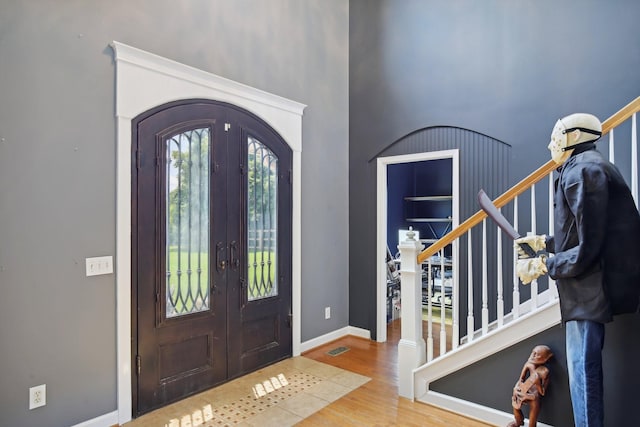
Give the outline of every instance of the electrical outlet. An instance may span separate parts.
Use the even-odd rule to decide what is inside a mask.
[[[29,388],[29,408],[30,410],[46,405],[46,384],[45,384]]]
[[[330,307],[325,307],[325,319],[330,319],[331,315],[331,311]]]

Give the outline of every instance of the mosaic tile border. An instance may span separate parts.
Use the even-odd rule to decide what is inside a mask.
[[[123,427],[221,427],[230,426],[251,427],[286,426],[295,424],[327,405],[368,382],[370,378],[303,357],[299,356],[285,360],[179,402],[140,417]]]

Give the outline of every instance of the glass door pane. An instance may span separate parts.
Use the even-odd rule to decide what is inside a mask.
[[[278,294],[277,273],[277,196],[278,158],[271,150],[255,138],[249,137],[248,141],[248,225],[248,275],[247,299],[250,301],[274,296]]]
[[[210,128],[192,129],[173,136],[165,141],[166,149],[165,153],[166,175],[165,192],[166,204],[166,317],[170,318],[208,310],[210,306],[209,293],[209,268],[210,264],[209,231],[209,195],[210,179],[209,160]]]

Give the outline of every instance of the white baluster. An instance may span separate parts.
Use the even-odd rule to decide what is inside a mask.
[[[458,245],[459,239],[456,239],[452,244],[452,282],[453,286],[452,297],[452,349],[455,350],[459,344],[459,283],[458,253]]]
[[[513,254],[513,306],[512,311],[514,320],[519,317],[520,296],[519,287],[519,279],[516,272],[516,266],[518,257],[518,253],[514,245]],[[515,229],[518,230],[518,195],[514,199],[514,215],[513,224]]]
[[[501,227],[497,227],[497,317],[498,327],[502,327],[504,318],[504,312],[503,289],[503,277],[502,248],[502,232],[500,228]],[[498,209],[499,211],[502,209]]]
[[[537,232],[536,199],[535,184],[530,187],[531,195],[531,234],[535,235]],[[530,287],[531,293],[531,308],[533,312],[538,306],[538,283],[536,278],[531,283]]]
[[[467,322],[467,342],[473,341],[475,328],[474,323],[474,315],[473,311],[474,307],[473,300],[474,295],[473,288],[473,264],[472,260],[473,256],[472,243],[472,234],[470,229],[467,233],[468,249],[468,265],[467,272],[468,294],[468,304],[467,311],[468,309]]]
[[[434,345],[432,330],[433,325],[432,302],[432,291],[434,282],[433,281],[432,267],[431,258],[429,258],[428,263],[428,292],[427,297],[428,301],[427,303],[428,311],[427,320],[428,324],[427,326],[428,330],[427,335],[427,361],[433,360],[433,343]]]
[[[609,133],[609,160],[610,162],[615,164],[615,155],[614,134],[614,129],[611,129]]]
[[[483,219],[482,238],[482,253],[483,257],[482,268],[482,334],[483,336],[488,333],[488,321],[489,317],[488,304],[488,290],[487,267],[487,238],[486,223],[486,219],[487,218]]]
[[[440,311],[441,315],[440,320],[440,355],[444,355],[446,352],[446,327],[445,316],[446,312],[445,295],[446,295],[445,288],[445,260],[444,247],[440,252],[440,262],[441,260],[440,269],[441,283],[440,290]]]
[[[548,214],[548,218],[549,230],[548,235],[553,236],[554,232],[554,210],[553,206],[554,200],[554,177],[552,172],[549,176],[549,194],[548,207],[549,205]],[[555,281],[550,276],[548,279],[550,295],[550,301],[558,298],[557,286]],[[553,253],[548,256],[552,257]]]
[[[636,112],[632,115],[631,144],[631,157],[632,155],[631,161],[632,193],[637,208],[638,204],[638,174],[637,141]]]

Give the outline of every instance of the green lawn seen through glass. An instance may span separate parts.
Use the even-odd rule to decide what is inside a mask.
[[[209,254],[205,252],[190,252],[182,251],[178,255],[178,248],[172,245],[169,249],[167,269],[171,274],[168,278],[168,286],[173,296],[181,294],[182,298],[177,298],[176,311],[181,314],[189,313],[193,310],[194,300],[198,295],[198,290],[203,297],[208,294],[209,282]],[[276,271],[276,257],[275,252],[263,251],[265,252],[250,252],[248,258],[248,285],[256,282],[256,272],[261,273],[264,283],[275,283]],[[261,297],[259,290],[249,286],[251,294],[248,299],[253,299]],[[178,284],[178,268],[181,272],[180,279]],[[191,291],[191,297],[189,297],[189,287]],[[267,264],[270,259],[271,267]],[[191,269],[190,280],[188,273]],[[254,261],[257,265],[254,269]]]

